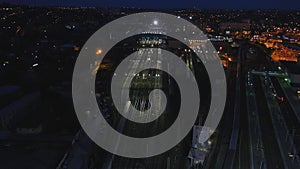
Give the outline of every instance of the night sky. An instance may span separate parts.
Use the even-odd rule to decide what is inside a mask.
[[[152,8],[189,8],[194,7],[208,9],[220,9],[218,8],[227,9],[284,9],[288,10],[289,9],[293,9],[300,10],[300,0],[0,0],[0,2],[8,2],[14,4],[27,4],[31,5],[54,6],[85,6],[108,7],[129,7]]]

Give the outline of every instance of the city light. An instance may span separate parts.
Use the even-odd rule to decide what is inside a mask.
[[[96,54],[97,55],[103,54],[102,53],[102,49],[97,49]]]
[[[27,166],[34,168],[69,168],[80,163],[82,168],[107,166],[121,169],[142,168],[170,169],[207,168],[215,169],[236,166],[243,168],[300,168],[300,129],[299,125],[300,99],[300,11],[263,10],[232,10],[214,9],[201,10],[196,7],[184,9],[163,9],[164,5],[158,3],[159,9],[152,9],[171,14],[174,22],[192,22],[204,32],[205,36],[200,35],[194,28],[178,24],[167,24],[167,19],[155,14],[141,18],[140,22],[119,22],[117,31],[109,30],[100,42],[93,47],[85,47],[84,43],[90,35],[102,26],[116,21],[119,17],[150,10],[130,7],[121,8],[75,7],[51,7],[43,8],[4,4],[0,6],[1,35],[0,64],[0,122],[1,131],[4,135],[0,145],[4,147],[2,155],[5,159],[0,162],[0,168],[21,168]],[[200,130],[195,130],[177,146],[169,151],[166,160],[159,157],[147,158],[141,161],[129,158],[110,158],[112,155],[89,141],[83,129],[79,127],[72,102],[73,92],[96,97],[95,107],[102,111],[100,115],[96,114],[92,104],[82,105],[82,116],[95,120],[102,116],[112,127],[133,137],[152,137],[169,128],[177,117],[182,103],[187,100],[180,97],[188,93],[181,91],[173,75],[183,77],[188,75],[185,70],[192,71],[195,76],[187,76],[199,85],[202,98],[209,98],[201,102],[196,121],[191,124]],[[227,107],[219,127],[215,130],[202,126],[209,110],[220,112],[219,104],[210,104],[210,97],[220,95],[210,86],[222,81],[211,81],[206,67],[215,61],[225,75],[227,86]],[[135,119],[148,119],[152,116],[157,116],[156,110],[164,108],[161,103],[166,97],[167,103],[162,118],[158,118],[155,123],[147,124],[130,123],[118,113],[116,106],[119,101],[124,103],[121,110]],[[95,61],[88,63],[85,69],[80,69],[78,78],[72,78],[79,53],[88,50]],[[130,92],[130,100],[123,102],[126,95],[120,92],[115,101],[112,95],[112,79],[120,81],[119,88],[123,88]],[[167,60],[163,53],[164,49],[182,61],[183,71]],[[79,90],[91,77],[96,77],[92,83],[94,91]],[[106,140],[106,133],[101,130],[107,126],[87,122],[84,124],[102,128],[99,133],[102,141]],[[199,135],[205,129],[209,133],[214,133],[211,138],[202,143]],[[126,71],[117,72],[120,63],[125,64]],[[109,51],[104,45],[119,41]],[[180,39],[172,38],[169,32],[182,35]],[[126,36],[125,40],[118,36],[119,30],[126,30],[121,34]],[[151,93],[153,89],[161,90],[162,97],[155,92]],[[212,43],[214,50],[207,49],[207,43]],[[73,87],[73,80],[79,80],[78,87]],[[38,152],[41,163],[34,163]],[[29,149],[30,152],[23,161],[24,152]],[[147,143],[141,150],[150,151]],[[142,23],[142,30],[133,28]],[[187,6],[189,1],[184,1],[182,5]],[[164,72],[159,69],[167,69],[170,73]],[[224,8],[232,8],[229,3]],[[131,36],[136,32],[140,32],[137,36]],[[51,151],[46,148],[55,146]],[[128,24],[131,29],[124,29]],[[203,59],[195,57],[199,54]],[[147,69],[140,71],[145,65]],[[74,156],[74,152],[78,153],[78,157]],[[258,3],[259,8],[265,7]],[[51,158],[46,155],[51,152]],[[192,102],[196,99],[189,97]],[[156,146],[161,147],[160,141]],[[182,127],[190,123],[184,123]]]

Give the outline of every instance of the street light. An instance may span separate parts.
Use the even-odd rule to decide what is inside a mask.
[[[295,159],[295,158],[300,156],[300,154],[290,153],[289,152],[288,157],[291,158]]]
[[[97,55],[103,54],[102,53],[102,49],[97,49],[96,54]]]

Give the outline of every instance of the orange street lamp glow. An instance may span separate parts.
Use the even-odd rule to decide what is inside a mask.
[[[96,55],[98,55],[102,54],[102,49],[98,49],[96,52]]]

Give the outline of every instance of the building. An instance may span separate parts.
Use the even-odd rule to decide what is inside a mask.
[[[188,157],[190,160],[190,166],[193,167],[198,167],[199,165],[203,165],[204,162],[209,150],[211,147],[211,141],[209,141],[209,140],[203,143],[201,143],[201,134],[205,135],[212,134],[212,130],[210,128],[202,126],[195,125],[193,128],[193,134],[192,145],[188,155]]]
[[[297,62],[293,62],[283,61],[281,62],[286,68],[289,75],[291,81],[290,84],[294,87],[300,88],[300,56],[299,54]]]
[[[247,22],[224,22],[226,23],[222,23],[220,26],[221,33],[222,32],[230,30],[233,31],[250,30],[251,24]]]
[[[278,48],[273,52],[271,56],[272,60],[276,62],[281,61],[286,61],[297,62],[298,59],[297,59],[300,53],[300,50],[297,48],[292,46],[286,45],[277,44]]]

